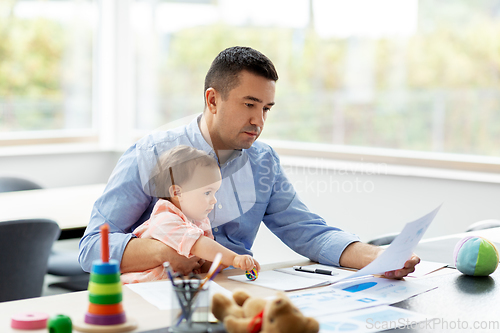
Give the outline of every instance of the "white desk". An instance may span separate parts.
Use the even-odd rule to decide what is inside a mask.
[[[11,316],[18,313],[31,312],[41,312],[46,313],[52,316],[59,314],[63,314],[68,316],[74,320],[82,320],[88,308],[89,302],[87,291],[64,294],[14,301],[0,303],[0,332],[5,333],[19,333],[21,331],[10,328],[10,320]],[[171,315],[170,310],[160,310],[127,287],[123,286],[123,299],[122,304],[127,315],[138,321],[138,328],[130,332],[138,332],[162,328],[170,325],[170,321]],[[276,291],[261,287],[244,284],[228,279],[228,276],[242,274],[241,270],[232,269],[223,271],[214,279],[218,284],[227,289],[232,291],[237,288],[244,288],[251,294],[258,297],[264,297],[276,293]],[[263,265],[262,270],[269,270],[274,268],[289,267],[294,264],[303,265],[311,262],[303,261],[291,262],[281,264]],[[47,333],[46,329],[40,330],[31,330],[25,332],[32,332]]]
[[[500,268],[489,277],[470,277],[464,276],[454,269],[446,268],[448,274],[440,274],[420,280],[421,283],[437,288],[430,291],[396,304],[396,306],[425,314],[433,318],[443,318],[450,321],[458,318],[471,322],[475,320],[497,320],[497,301],[500,297]],[[10,319],[13,314],[24,312],[43,312],[50,315],[63,314],[70,316],[73,320],[83,318],[89,304],[87,291],[0,303],[0,332],[14,333],[19,331],[10,328]],[[127,315],[137,320],[139,326],[134,332],[138,332],[156,329],[168,326],[172,314],[167,310],[160,310],[126,287],[123,287],[123,305]],[[214,280],[223,287],[231,291],[237,288],[244,288],[251,294],[258,297],[269,296],[277,291],[248,284],[243,284],[227,278],[231,275],[242,274],[240,270],[224,270]],[[457,234],[426,240],[423,244],[435,243],[444,246],[439,250],[446,252],[453,251],[441,241],[463,236],[465,234]],[[295,265],[303,265],[311,263],[303,260],[294,262],[276,263],[262,266],[262,270],[267,270]],[[493,241],[500,238],[500,228],[497,228],[470,233],[476,235],[484,235]],[[416,329],[410,331],[421,332],[433,332],[433,331]],[[47,332],[47,330],[37,330],[32,332]]]
[[[29,218],[46,218],[55,220],[63,231],[71,229],[85,228],[88,223],[93,205],[96,200],[104,190],[105,184],[99,184],[95,185],[91,185],[24,191],[0,193],[0,222],[4,221]]]

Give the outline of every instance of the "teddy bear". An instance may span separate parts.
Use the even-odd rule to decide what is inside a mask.
[[[292,303],[290,299],[282,292],[278,293],[276,297],[271,300],[267,300],[256,297],[251,297],[248,293],[243,290],[236,290],[233,294],[232,300],[219,293],[215,294],[212,298],[212,312],[217,319],[223,322],[228,333],[255,333],[259,332],[266,333],[315,333],[319,332],[319,323],[313,318],[304,316]]]

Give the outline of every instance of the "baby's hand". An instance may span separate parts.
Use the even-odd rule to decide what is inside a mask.
[[[260,266],[258,263],[252,256],[248,255],[238,255],[234,258],[233,262],[233,266],[237,268],[239,268],[246,271],[250,270],[255,267],[256,267],[258,272],[260,270]]]

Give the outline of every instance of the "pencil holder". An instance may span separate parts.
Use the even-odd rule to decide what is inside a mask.
[[[176,295],[172,297],[172,308],[171,325],[168,329],[168,332],[212,332],[209,321],[209,316],[210,312],[209,305],[209,298],[208,283],[200,289],[201,281],[198,279],[189,279],[185,280],[175,280],[173,286],[173,293]]]

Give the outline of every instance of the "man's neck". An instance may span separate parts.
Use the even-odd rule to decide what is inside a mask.
[[[206,119],[204,114],[202,114],[202,116],[199,121],[198,125],[203,138],[212,148],[214,148],[212,143]]]
[[[222,165],[230,158],[234,151],[235,150],[219,150],[212,142],[206,119],[204,115],[203,114],[198,125],[201,133],[206,142],[213,148],[218,158],[220,166],[221,165]]]

